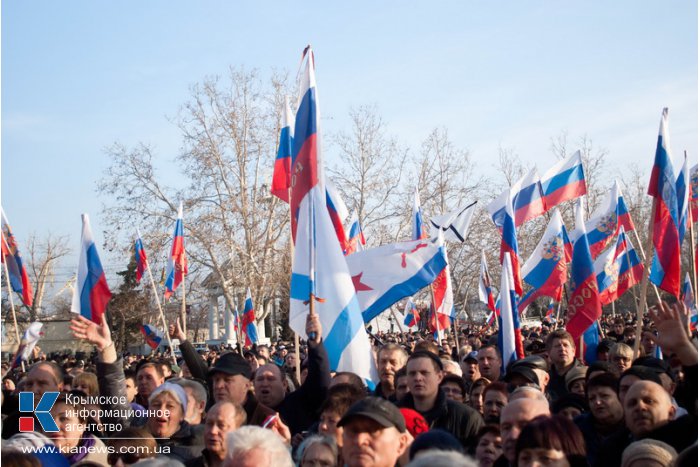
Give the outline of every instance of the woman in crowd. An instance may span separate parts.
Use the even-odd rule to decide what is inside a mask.
[[[71,465],[78,463],[92,462],[106,465],[107,459],[106,447],[100,439],[88,432],[89,426],[87,413],[88,409],[76,394],[60,393],[50,412],[58,427],[58,432],[46,432],[47,436],[67,459]]]
[[[485,387],[491,383],[489,379],[482,377],[473,382],[470,390],[469,397],[469,405],[481,414],[483,414],[483,396]]]
[[[298,465],[301,467],[334,467],[338,465],[339,451],[334,437],[316,435],[312,435],[301,443],[298,449]]]
[[[484,425],[478,436],[478,441],[475,454],[479,467],[492,467],[497,459],[502,455],[502,441],[499,426],[495,424]]]
[[[540,416],[535,418],[524,427],[516,443],[516,467],[531,467],[537,465],[545,465],[553,467],[587,467],[585,442],[579,429],[569,419],[556,415],[552,417]]]
[[[99,396],[99,388],[97,376],[93,373],[89,372],[83,372],[73,378],[72,389],[82,391],[87,397],[94,397]]]

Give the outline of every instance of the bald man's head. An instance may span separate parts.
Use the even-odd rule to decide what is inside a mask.
[[[676,410],[669,395],[661,385],[651,381],[640,380],[632,385],[627,392],[624,401],[624,405],[625,420],[627,427],[635,437],[640,437],[668,423],[674,418]]]
[[[532,398],[527,397],[510,401],[503,409],[501,413],[500,426],[504,455],[511,464],[515,464],[516,448],[516,442],[524,426],[536,417],[542,415],[549,416],[550,412],[549,405],[546,399]]]

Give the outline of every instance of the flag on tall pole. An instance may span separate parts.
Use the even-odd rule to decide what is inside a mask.
[[[339,193],[333,183],[329,180],[325,180],[326,192],[326,203],[329,215],[333,225],[340,245],[343,251],[346,251],[348,246],[348,241],[347,234],[344,227],[344,221],[348,216],[348,210]]]
[[[488,205],[487,208],[494,222],[501,232],[501,244],[499,260],[502,264],[505,253],[510,253],[509,257],[511,262],[511,266],[516,294],[520,296],[523,293],[521,271],[517,239],[515,218],[512,201],[513,197],[512,192],[513,188],[504,191],[501,195]]]
[[[689,202],[689,208],[692,222],[698,222],[698,163],[690,169],[689,182],[690,189]]]
[[[491,284],[491,280],[487,265],[485,254],[482,249],[481,256],[478,296],[481,302],[487,305],[488,309],[495,314],[496,308]]]
[[[168,259],[168,264],[165,285],[165,299],[170,298],[182,281],[187,272],[187,261],[185,252],[184,241],[183,208],[183,202],[180,203],[173,236],[173,240],[170,255]]]
[[[424,230],[422,217],[422,213],[419,194],[417,187],[414,193],[413,211],[412,209],[413,224],[412,222],[413,227],[412,238],[414,240],[424,238],[427,236]]]
[[[616,236],[623,227],[627,233],[635,229],[632,219],[623,197],[621,189],[617,181],[614,181],[611,189],[599,204],[585,224],[586,233],[589,243],[592,257],[596,258]]]
[[[150,349],[156,349],[160,344],[162,340],[162,336],[159,330],[153,326],[147,324],[143,325],[140,326],[140,330],[145,339],[147,344],[152,348]]]
[[[619,234],[616,243],[599,255],[594,264],[601,304],[605,305],[611,303],[619,298],[630,288],[641,281],[644,270],[644,266],[633,247],[623,228]]]
[[[513,281],[512,268],[512,262],[510,258],[510,253],[506,251],[502,264],[501,289],[501,306],[499,319],[499,327],[498,342],[502,357],[502,373],[505,373],[507,366],[514,361],[524,357],[524,351],[521,334],[519,315],[517,309],[516,294]]]
[[[476,206],[476,202],[473,202],[468,205],[461,207],[454,211],[437,216],[433,216],[430,221],[430,231],[433,238],[437,237],[440,230],[442,232],[446,241],[461,242],[465,241]]]
[[[136,266],[136,282],[139,283],[145,272],[147,267],[147,256],[143,244],[139,230],[137,229],[136,238],[134,244],[134,250]]]
[[[88,214],[82,214],[82,224],[81,245],[78,266],[76,286],[74,290],[71,307],[71,312],[79,314],[99,325],[102,321],[102,316],[105,311],[111,295],[92,234]]]
[[[692,284],[690,277],[690,273],[686,272],[685,280],[684,281],[681,300],[688,310],[689,314],[689,324],[692,330],[697,330],[698,318],[698,313],[697,304],[694,296]]]
[[[404,309],[404,325],[409,328],[412,327],[418,327],[420,320],[420,315],[417,307],[413,301],[408,297]]]
[[[250,288],[247,288],[246,298],[243,313],[241,327],[245,336],[245,346],[250,346],[258,343],[258,339],[257,330],[254,307]]]
[[[578,346],[579,338],[601,316],[602,310],[595,272],[588,241],[585,231],[585,226],[581,198],[576,205],[576,213],[575,228],[571,236],[573,243],[573,256],[571,266],[571,293],[567,307],[568,321],[565,328],[573,337]]]
[[[584,171],[580,151],[576,151],[573,155],[560,161],[547,171],[542,177],[542,190],[546,209],[548,210],[566,201],[572,200],[587,193]]]
[[[296,119],[293,155],[292,198],[292,212],[298,213],[298,219],[292,225],[295,244],[290,293],[290,327],[300,335],[305,335],[306,319],[312,305],[321,322],[324,341],[329,357],[331,371],[352,371],[373,386],[378,379],[371,347],[346,261],[338,241],[326,206],[325,185],[323,181],[323,163],[319,123],[320,119],[313,53],[309,47],[305,51],[306,63],[301,74],[300,97]]]
[[[567,265],[571,259],[571,248],[569,239],[559,210],[555,208],[545,232],[530,257],[524,264],[522,268],[523,280],[533,287],[522,297],[518,305],[520,313],[538,297],[547,296],[559,302],[561,298],[563,287],[567,280]]]
[[[515,227],[519,227],[526,222],[543,214],[547,210],[545,205],[540,178],[536,169],[534,169],[517,181],[486,207],[497,227],[503,228],[505,223],[505,217],[510,216],[513,220]],[[508,205],[510,210],[505,210]]]
[[[271,185],[271,194],[288,203],[289,201],[289,189],[291,186],[291,160],[292,156],[293,118],[288,98],[285,96],[285,106],[282,119],[279,144],[274,166],[273,177]]]
[[[345,252],[346,256],[358,251],[363,251],[366,244],[366,240],[360,224],[357,210],[354,210],[349,222],[348,230],[348,246]]]
[[[664,108],[662,114],[654,164],[648,189],[648,194],[654,198],[652,217],[653,256],[649,281],[678,298],[681,287],[681,260],[680,237],[678,228],[679,218],[676,185],[676,178],[672,163],[668,131],[668,109]]]
[[[688,224],[689,198],[690,192],[689,188],[690,178],[688,167],[688,162],[687,155],[685,155],[682,167],[676,181],[676,190],[678,201],[678,226],[679,242],[681,249]]]
[[[2,261],[6,263],[9,280],[12,290],[21,295],[23,303],[28,307],[31,307],[33,303],[33,292],[26,268],[23,263],[15,238],[5,215],[4,210],[1,213],[2,224],[1,228],[2,234]]]

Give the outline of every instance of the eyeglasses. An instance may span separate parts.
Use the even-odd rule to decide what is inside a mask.
[[[120,458],[123,463],[129,465],[137,462],[142,459],[138,454],[134,453],[109,453],[107,460],[109,465],[114,465]]]

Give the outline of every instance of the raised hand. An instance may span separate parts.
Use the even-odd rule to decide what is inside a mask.
[[[684,365],[688,365],[697,364],[697,351],[690,340],[684,318],[687,317],[687,311],[683,303],[677,302],[671,305],[662,301],[660,305],[657,305],[650,308],[650,315],[658,332],[656,339],[657,343],[665,351],[669,353],[675,353]]]
[[[105,315],[103,313],[101,325],[98,325],[91,321],[80,315],[76,318],[71,320],[70,328],[73,332],[74,337],[88,342],[97,346],[98,350],[102,351],[112,344],[111,333],[106,321]]]

